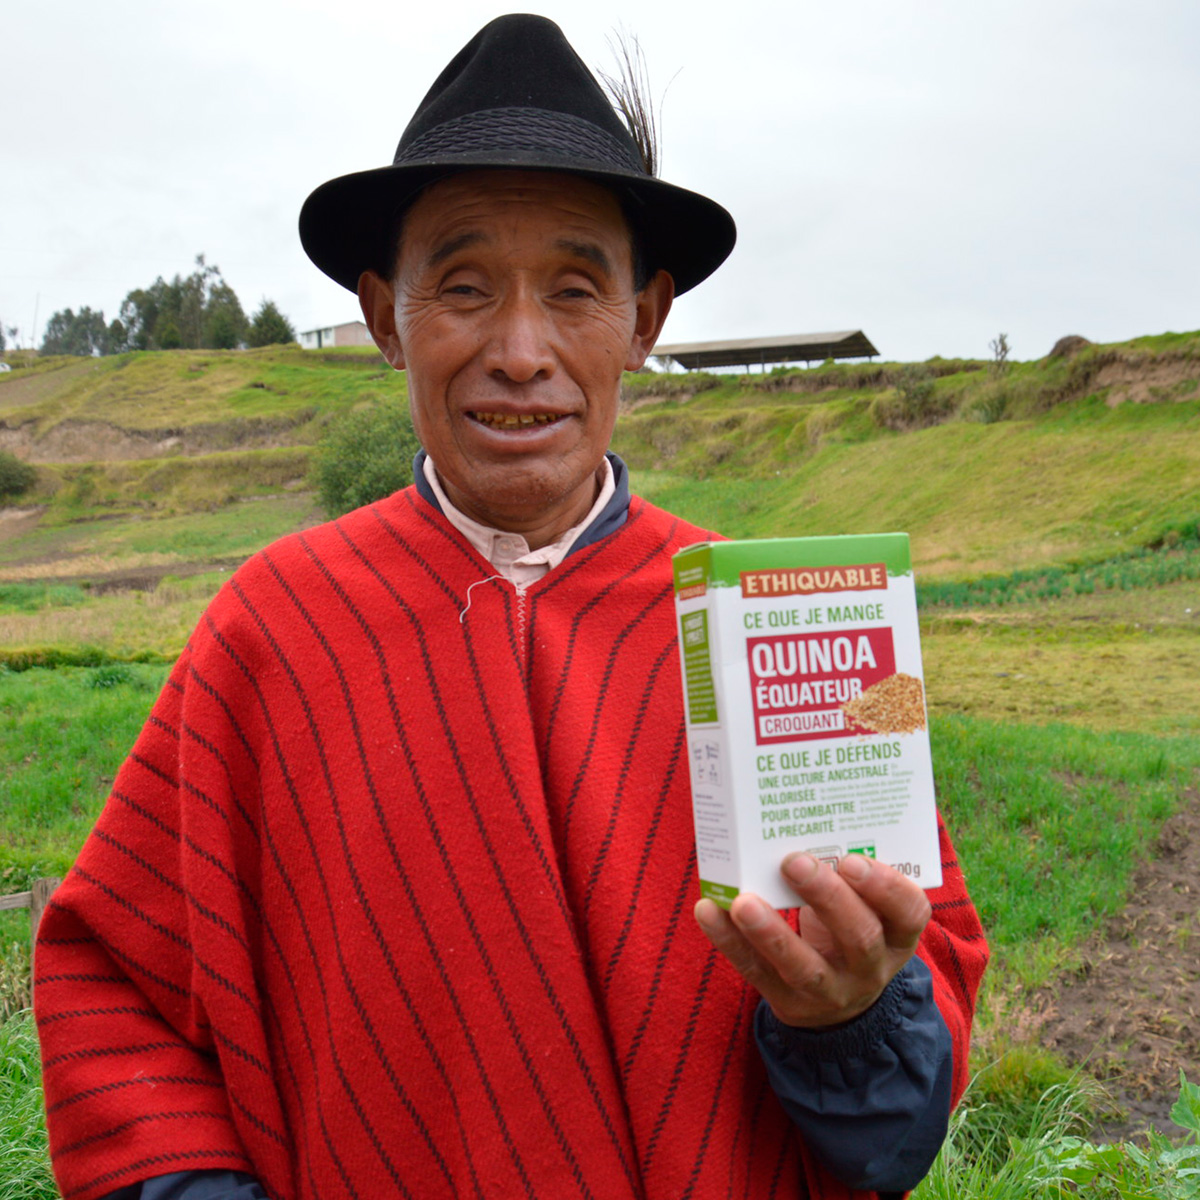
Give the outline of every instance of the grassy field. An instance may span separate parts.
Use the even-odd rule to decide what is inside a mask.
[[[737,537],[907,529],[914,547],[938,792],[995,951],[981,1015],[980,1072],[959,1127],[918,1199],[1186,1195],[1188,1158],[1168,1163],[1152,1142],[1101,1162],[1079,1138],[1097,1101],[1086,1078],[1009,1033],[1023,997],[1075,966],[1088,937],[1124,904],[1136,864],[1152,853],[1160,828],[1200,779],[1200,498],[1200,334],[1151,337],[994,373],[986,363],[856,364],[758,376],[639,376],[629,378],[615,447],[631,463],[636,491],[692,521]],[[39,465],[37,488],[0,515],[0,894],[68,868],[168,668],[212,595],[238,562],[274,538],[323,518],[305,481],[310,450],[330,416],[351,406],[403,396],[403,377],[387,371],[374,351],[313,353],[276,349],[236,355],[183,351],[92,361],[53,359],[0,377],[0,440]],[[0,913],[0,1037],[7,1038],[0,1087],[0,1143],[21,1148],[0,1159],[0,1200],[48,1196],[35,1109],[36,1068],[28,1022],[2,1019],[26,1000],[27,918]],[[1200,1103],[1185,1087],[1177,1136]]]
[[[1044,1124],[1047,1088],[1086,1087],[1060,1064],[1007,1042],[1002,1031],[988,1028],[988,1011],[1004,1013],[1025,990],[1041,986],[1075,963],[1084,940],[1123,903],[1134,866],[1150,852],[1163,821],[1174,811],[1183,788],[1200,773],[1200,744],[1193,738],[1163,738],[1141,733],[1104,733],[1069,725],[1028,725],[963,715],[933,718],[932,733],[940,802],[957,837],[959,852],[995,955],[983,1002],[984,1055],[976,1062],[981,1071],[961,1125],[921,1197],[1056,1196],[1056,1191],[978,1191],[980,1147],[1002,1160],[997,1178],[1047,1182],[1045,1172],[1026,1175],[1020,1144],[1014,1161],[985,1138],[1018,1134],[1043,1141],[1044,1154],[1063,1155],[1066,1145],[1082,1156],[1087,1143],[1063,1141],[1085,1131],[1090,1112],[1074,1095],[1056,1110],[1055,1123]],[[109,666],[0,672],[0,777],[6,781],[7,801],[0,824],[0,890],[18,890],[38,875],[62,873],[70,862],[165,673],[164,666]],[[0,1027],[13,1049],[8,1082],[0,1081],[0,1127],[13,1126],[13,1165],[38,1185],[28,1195],[48,1197],[39,1110],[30,1098],[37,1085],[32,1029],[17,1016]],[[0,971],[0,1019],[28,1001],[18,982],[29,965],[25,914],[0,914],[0,961],[8,966]],[[1021,1068],[993,1077],[990,1056],[1002,1049],[1016,1055]],[[1138,1175],[1161,1183],[1166,1168],[1156,1167]],[[1171,1194],[1113,1190],[1113,1197]],[[997,1105],[1005,1116],[997,1130]],[[1077,820],[1085,806],[1090,820]]]

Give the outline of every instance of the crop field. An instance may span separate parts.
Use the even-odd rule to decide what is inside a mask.
[[[1200,1040],[1200,920],[1189,884],[1200,864],[1200,335],[1182,333],[1092,349],[1073,359],[1021,364],[999,377],[985,363],[859,364],[747,377],[644,375],[629,378],[614,448],[630,462],[635,492],[699,525],[739,537],[908,530],[913,543],[938,795],[994,951],[977,1022],[973,1083],[943,1153],[916,1200],[1200,1197]],[[166,674],[210,599],[240,561],[277,537],[324,519],[307,477],[310,452],[335,412],[404,397],[403,382],[370,353],[316,355],[280,349],[234,354],[175,352],[85,362],[55,359],[0,378],[0,449],[11,447],[39,467],[36,488],[0,512],[0,895],[68,870]],[[0,1200],[52,1197],[40,1114],[35,1039],[28,1016],[28,917],[0,914]],[[106,452],[90,460],[79,447],[91,435]],[[1136,1036],[1108,1036],[1114,1013]]]

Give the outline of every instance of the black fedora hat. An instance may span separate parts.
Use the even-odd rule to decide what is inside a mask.
[[[560,171],[589,178],[611,188],[620,200],[650,267],[671,273],[678,294],[692,288],[715,270],[731,252],[737,231],[727,210],[702,195],[662,182],[647,171],[635,142],[598,83],[553,22],[539,16],[519,14],[500,17],[488,24],[457,54],[435,81],[402,135],[392,165],[336,178],[317,188],[306,200],[299,219],[303,247],[320,270],[353,292],[363,269],[386,271],[400,213],[428,184],[462,169],[497,168]]]

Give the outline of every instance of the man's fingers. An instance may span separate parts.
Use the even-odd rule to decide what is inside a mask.
[[[695,916],[706,936],[744,978],[778,1010],[788,1008],[802,992],[821,1002],[829,977],[828,962],[815,950],[806,944],[777,912],[754,894],[743,893],[734,900],[731,912],[722,911],[713,901],[702,900],[695,907]]]
[[[905,952],[913,950],[932,910],[922,888],[889,866],[860,855],[849,855],[842,859],[837,873],[804,854],[790,856],[783,864],[784,875],[797,893],[808,903],[850,963],[878,957],[890,950]]]
[[[833,956],[843,961],[856,973],[869,963],[871,972],[887,953],[883,924],[866,899],[859,895],[848,879],[843,878],[830,867],[804,854],[789,856],[782,865],[784,874],[798,894],[805,900],[827,934]]]
[[[694,915],[702,930],[716,949],[722,953],[744,977],[753,966],[753,952],[734,925],[730,914],[710,899],[702,899],[694,906]]]
[[[914,881],[888,865],[860,855],[848,855],[840,861],[839,874],[873,911],[882,926],[886,944],[891,948],[906,950],[913,949],[933,913],[926,892]]]
[[[866,879],[852,865],[848,879],[840,879],[833,871],[812,861],[794,864],[802,881],[795,886],[812,903],[801,914],[801,924],[810,913],[812,928],[801,937],[782,916],[753,893],[738,894],[727,913],[710,900],[701,900],[694,909],[697,921],[712,944],[766,1000],[778,1018],[786,1024],[813,1027],[845,1022],[867,1009],[915,949],[916,934],[906,946],[892,947],[885,938],[885,927],[856,887],[862,884],[870,896],[878,887],[888,892],[892,885],[885,877],[866,885]],[[905,907],[893,897],[884,897],[885,908]],[[900,920],[905,930],[915,921],[909,916]]]

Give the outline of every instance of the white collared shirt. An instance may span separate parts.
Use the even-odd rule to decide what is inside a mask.
[[[536,550],[530,550],[527,540],[519,533],[499,530],[480,524],[457,509],[448,498],[438,478],[432,458],[426,455],[423,466],[424,475],[440,505],[444,516],[500,574],[520,588],[541,578],[563,561],[578,538],[599,515],[615,493],[616,488],[612,467],[607,457],[602,460],[603,479],[599,494],[591,508],[581,521],[566,531],[558,540]]]

